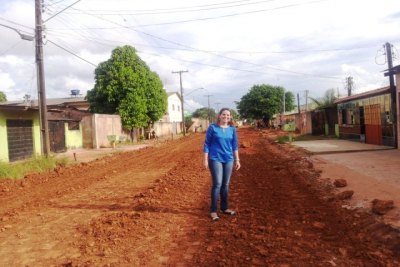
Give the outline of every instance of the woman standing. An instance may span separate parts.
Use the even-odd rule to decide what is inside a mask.
[[[237,171],[240,167],[236,129],[233,125],[229,108],[223,108],[219,111],[217,122],[210,125],[207,131],[203,149],[204,155],[204,165],[206,169],[210,169],[212,179],[210,216],[213,221],[218,220],[217,205],[219,197],[221,197],[221,201],[220,205],[222,214],[235,215],[235,211],[230,209],[228,205],[228,200],[229,184],[234,164]]]

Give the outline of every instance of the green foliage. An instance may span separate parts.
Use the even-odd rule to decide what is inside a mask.
[[[4,94],[1,90],[0,93],[0,102],[6,102],[7,100],[7,96],[6,98],[5,92]]]
[[[335,101],[337,98],[337,96],[335,94],[335,89],[329,89],[325,91],[324,96],[320,99],[309,97],[312,101],[317,106],[316,109],[322,109],[324,108],[333,106]]]
[[[234,121],[236,121],[240,120],[240,116],[235,110],[231,109],[230,108],[231,117],[232,117]]]
[[[191,126],[193,122],[192,121],[192,116],[185,116],[185,126],[187,130],[190,126]]]
[[[87,97],[91,112],[112,114],[117,113],[121,116],[122,123],[125,128],[129,129],[145,127],[154,122],[159,120],[165,113],[167,109],[167,96],[162,83],[158,75],[150,69],[144,61],[136,54],[136,49],[130,46],[125,46],[114,49],[110,59],[99,64],[95,71],[95,85],[93,89],[88,92]]]
[[[274,114],[279,113],[283,111],[283,95],[285,92],[285,110],[288,111],[295,109],[294,100],[294,96],[292,92],[286,91],[283,87],[261,84],[263,85],[255,85],[251,88],[247,94],[242,97],[240,102],[238,103],[237,107],[242,118],[256,119],[263,119],[270,120]]]
[[[198,109],[193,112],[192,117],[197,118],[206,119],[210,118],[212,121],[215,117],[216,119],[216,114],[215,110],[210,108],[204,107],[199,109]]]
[[[57,166],[65,166],[68,164],[68,160],[66,157],[57,159],[54,157],[33,157],[31,160],[23,162],[10,164],[8,163],[0,162],[0,178],[9,178],[18,179],[23,178],[26,174],[30,173],[47,171],[53,169]]]

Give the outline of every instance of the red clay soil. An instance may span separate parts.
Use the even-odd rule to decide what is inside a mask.
[[[340,201],[335,200],[333,187],[329,181],[319,179],[319,174],[306,154],[288,146],[274,143],[268,131],[258,131],[243,127],[239,132],[239,142],[246,145],[240,148],[242,169],[233,173],[230,193],[231,207],[238,212],[236,216],[222,216],[218,222],[211,222],[209,215],[210,174],[202,166],[202,144],[205,134],[197,134],[164,143],[158,146],[111,156],[91,162],[58,169],[49,173],[33,174],[19,181],[0,180],[0,266],[281,266],[399,266],[400,248],[399,232],[364,211],[342,209]]]

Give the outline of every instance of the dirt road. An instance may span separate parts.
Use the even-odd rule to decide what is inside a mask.
[[[364,212],[347,210],[341,207],[342,203],[334,198],[331,184],[318,178],[319,174],[307,156],[292,148],[271,142],[271,133],[244,128],[239,130],[240,144],[247,146],[240,148],[242,169],[233,174],[230,194],[231,206],[239,212],[236,216],[223,216],[219,222],[211,222],[208,216],[210,179],[209,172],[203,169],[201,149],[204,135],[198,134],[164,143],[159,146],[121,154],[39,175],[33,174],[20,181],[0,180],[0,266],[7,266],[351,266],[399,266],[400,249],[399,232],[381,223],[371,215]]]

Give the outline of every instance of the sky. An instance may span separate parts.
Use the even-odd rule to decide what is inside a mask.
[[[44,37],[44,64],[46,96],[50,98],[70,97],[71,90],[80,90],[81,97],[94,87],[94,70],[98,64],[109,59],[113,50],[119,46],[129,45],[135,47],[138,54],[152,70],[158,74],[167,92],[180,91],[180,75],[174,72],[184,71],[181,76],[186,110],[191,111],[204,106],[219,109],[223,107],[235,108],[238,100],[250,90],[253,85],[266,84],[281,86],[299,96],[300,104],[305,104],[306,95],[315,98],[322,97],[326,90],[333,88],[341,96],[346,95],[346,77],[353,77],[353,93],[359,93],[389,85],[388,78],[383,75],[388,66],[385,45],[388,41],[392,46],[393,65],[399,65],[400,35],[400,5],[398,0],[313,0],[190,0],[184,1],[168,0],[43,0]],[[8,100],[22,100],[26,94],[37,100],[35,52],[35,42],[20,39],[20,33],[34,36],[35,20],[34,0],[0,0],[0,90],[6,94]]]

